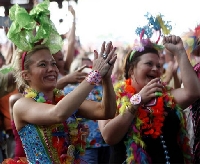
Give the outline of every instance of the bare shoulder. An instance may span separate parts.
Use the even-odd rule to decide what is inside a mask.
[[[13,109],[15,112],[16,113],[22,113],[28,109],[28,107],[33,106],[31,105],[35,102],[32,98],[28,98],[22,97],[20,98],[16,101],[16,102],[13,107]]]

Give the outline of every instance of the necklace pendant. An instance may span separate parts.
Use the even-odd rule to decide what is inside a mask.
[[[74,162],[75,156],[74,158],[75,146],[74,145],[70,145],[68,146],[67,155],[71,164],[75,163]]]
[[[150,113],[153,113],[152,109],[150,107],[146,107],[146,109],[148,109]]]

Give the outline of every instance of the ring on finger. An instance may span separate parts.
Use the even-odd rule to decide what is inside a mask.
[[[111,61],[106,62],[111,66],[113,65],[109,62]]]
[[[104,53],[102,56],[105,60],[107,58],[107,54]]]

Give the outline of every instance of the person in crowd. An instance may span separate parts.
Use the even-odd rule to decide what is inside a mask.
[[[162,73],[161,78],[161,80],[167,84],[169,86],[173,88],[180,88],[181,86],[181,82],[180,71],[178,65],[178,63],[176,59],[168,50],[164,49],[160,54],[161,64],[161,75]]]
[[[13,143],[12,140],[13,134],[12,136],[12,131],[9,130],[11,129],[10,122],[10,118],[8,106],[8,98],[11,94],[15,92],[16,86],[15,79],[12,71],[10,72],[6,72],[5,69],[1,68],[3,67],[5,63],[5,59],[3,55],[0,52],[0,69],[1,67],[0,74],[0,113],[1,117],[2,117],[0,122],[1,126],[0,131],[0,162],[2,162],[4,158],[9,157],[7,156],[12,157],[13,155],[12,147]]]
[[[62,89],[69,84],[73,83],[77,83],[83,81],[87,75],[87,73],[82,72],[79,70],[69,73],[71,64],[75,57],[75,44],[76,40],[75,35],[76,26],[75,28],[76,23],[75,20],[76,18],[75,11],[72,6],[69,6],[68,8],[71,13],[73,17],[72,27],[71,28],[68,35],[67,40],[67,45],[64,45],[68,48],[66,49],[68,50],[62,51],[61,50],[54,54],[53,53],[54,58],[56,61],[57,66],[59,70],[59,72],[57,86],[58,89]],[[63,49],[65,48],[64,46]]]
[[[43,2],[34,7],[30,12],[32,19],[22,20],[18,19],[21,13],[30,19],[29,13],[17,4],[10,9],[10,16],[12,21],[12,25],[8,32],[8,37],[18,48],[18,59],[15,65],[15,72],[17,83],[19,88],[24,88],[23,98],[21,98],[13,105],[13,116],[16,128],[21,139],[23,147],[25,151],[28,163],[80,163],[81,161],[80,155],[84,154],[85,141],[84,140],[84,129],[83,125],[79,123],[79,116],[91,119],[108,119],[113,118],[116,111],[116,99],[111,79],[112,67],[116,60],[117,56],[115,53],[116,47],[113,47],[111,42],[106,45],[103,43],[101,48],[101,52],[99,54],[95,49],[94,54],[93,69],[78,87],[68,95],[64,96],[61,91],[55,88],[57,84],[58,69],[55,60],[52,55],[59,51],[62,47],[62,40],[49,19],[49,10],[48,12],[49,1],[43,1]],[[94,87],[94,86],[102,80],[103,90],[103,97],[101,102],[85,100],[87,96]],[[32,30],[34,31],[36,27],[35,24],[39,25],[39,29],[33,37],[32,41],[27,35],[32,35]],[[25,35],[23,35],[26,28],[27,30]],[[23,29],[24,30],[15,29],[17,28]],[[17,31],[19,35],[15,35]],[[21,40],[17,38],[21,36]],[[24,24],[26,21],[26,27]],[[31,26],[29,21],[31,21]]]
[[[11,72],[4,74],[0,72],[0,97],[2,97],[11,92],[15,90],[16,88],[15,78],[13,74],[13,72]]]
[[[193,148],[194,161],[192,162],[196,164],[200,162],[200,117],[200,99],[198,99],[186,109],[185,110],[186,114],[188,117],[188,124],[187,128],[189,132],[189,134],[192,150]],[[196,74],[200,81],[200,46],[199,42],[200,34],[200,25],[197,25],[195,29],[193,30],[188,31],[182,34],[182,36],[181,36],[183,40],[184,46],[186,50],[188,57],[193,68]],[[185,87],[184,83],[183,82],[183,87]]]
[[[200,88],[199,81],[189,61],[181,39],[179,36],[172,35],[163,38],[163,43],[166,49],[176,56],[182,76],[182,81],[185,88],[171,89],[160,82],[160,70],[159,55],[155,45],[149,41],[144,40],[141,48],[134,49],[128,54],[125,61],[124,74],[126,80],[115,85],[115,91],[117,98],[117,102],[118,110],[114,119],[98,121],[99,123],[100,130],[105,141],[111,145],[112,151],[110,161],[110,163],[162,163],[192,163],[191,151],[188,142],[187,134],[183,110],[200,97]]]
[[[82,118],[81,122],[87,127],[89,128],[89,134],[86,139],[86,149],[85,154],[81,158],[89,164],[96,164],[105,163],[103,164],[109,163],[109,159],[110,149],[109,145],[106,144],[99,130],[98,124],[97,120],[93,120]],[[82,71],[87,73],[91,71],[92,61],[86,56],[77,56],[71,64],[70,73],[75,72],[78,68],[79,72],[81,67]],[[86,99],[89,100],[100,102],[102,101],[103,89],[101,84],[99,84],[94,87]],[[64,94],[68,94],[76,88],[80,83],[75,83],[77,84],[71,84],[64,88]]]

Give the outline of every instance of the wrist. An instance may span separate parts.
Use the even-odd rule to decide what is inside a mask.
[[[127,108],[128,112],[132,114],[134,117],[136,114],[137,110],[139,106],[140,105],[132,105]]]
[[[86,76],[86,81],[92,85],[96,85],[100,83],[102,79],[99,71],[93,70],[88,74],[87,78]]]
[[[138,92],[138,94],[134,94],[130,99],[130,103],[133,105],[140,105],[142,100],[141,96]]]

